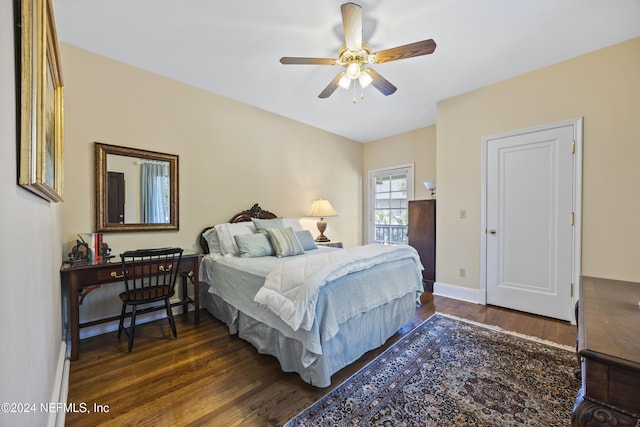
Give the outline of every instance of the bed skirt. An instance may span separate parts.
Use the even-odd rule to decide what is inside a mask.
[[[252,344],[260,353],[274,356],[278,359],[281,369],[286,372],[297,372],[304,381],[316,387],[328,387],[331,383],[330,377],[341,369],[357,360],[366,352],[381,346],[403,326],[412,320],[415,313],[416,299],[414,294],[409,294],[351,318],[340,324],[338,334],[323,343],[323,354],[307,367],[302,364],[302,344],[297,340],[287,337],[277,330],[268,326],[235,308],[216,295],[208,292],[208,284],[200,282],[200,300],[205,308],[215,317],[226,324],[230,334],[236,335]]]

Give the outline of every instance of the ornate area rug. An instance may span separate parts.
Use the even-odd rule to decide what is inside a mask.
[[[307,409],[286,423],[284,427],[301,426],[504,426],[519,425],[542,426],[570,426],[571,413],[580,384],[572,374],[576,363],[575,350],[568,347],[529,339],[521,335],[506,333],[499,328],[469,322],[436,313],[399,340],[355,374]]]

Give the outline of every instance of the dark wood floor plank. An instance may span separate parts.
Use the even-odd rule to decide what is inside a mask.
[[[332,377],[332,386],[322,389],[305,384],[296,374],[282,372],[275,358],[260,354],[249,343],[229,334],[225,325],[202,309],[199,327],[177,315],[178,339],[173,339],[166,319],[137,327],[133,352],[128,354],[126,338],[118,340],[115,332],[81,340],[81,358],[71,364],[68,402],[85,403],[91,411],[94,404],[109,405],[109,413],[68,413],[66,426],[123,425],[158,426],[192,425],[257,426],[279,426],[350,376],[411,329],[436,311],[570,346],[575,345],[576,328],[569,323],[496,307],[479,305],[436,296],[424,299],[413,320],[380,348],[370,352]]]

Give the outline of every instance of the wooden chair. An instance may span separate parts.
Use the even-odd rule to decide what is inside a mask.
[[[177,333],[169,299],[175,294],[175,286],[178,275],[183,249],[179,248],[163,248],[161,249],[144,249],[128,251],[121,254],[123,276],[126,290],[119,295],[122,302],[122,308],[119,325],[118,338],[120,338],[123,329],[128,336],[128,352],[132,351],[135,329],[137,305],[164,301],[164,305],[174,338],[177,338]],[[132,306],[130,327],[128,331],[124,326],[124,319],[128,305]],[[144,310],[162,309],[161,304]]]

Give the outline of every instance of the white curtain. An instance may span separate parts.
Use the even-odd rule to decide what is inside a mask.
[[[168,212],[166,205],[166,180],[165,178],[168,172],[168,165],[165,163],[158,163],[146,162],[141,165],[142,180],[142,214],[144,223],[167,223],[169,220],[167,216]]]

